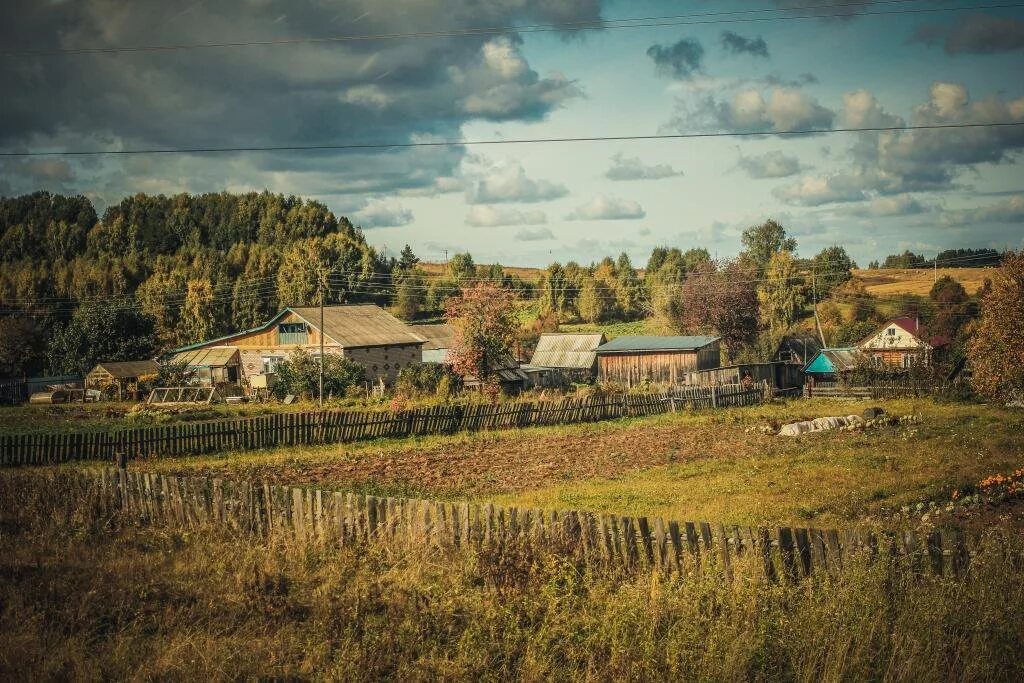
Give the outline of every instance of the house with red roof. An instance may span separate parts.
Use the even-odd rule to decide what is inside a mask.
[[[880,366],[884,365],[899,368],[908,368],[920,365],[927,366],[934,362],[937,352],[949,345],[950,340],[941,336],[927,337],[917,318],[901,317],[889,321],[878,331],[860,342],[856,347],[876,365]]]

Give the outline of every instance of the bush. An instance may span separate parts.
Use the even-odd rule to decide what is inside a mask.
[[[422,363],[407,366],[401,370],[396,381],[395,392],[410,398],[436,395],[444,397],[449,396],[457,389],[458,376],[447,365],[439,363]]]
[[[292,352],[287,360],[279,364],[277,370],[277,381],[273,388],[273,392],[276,397],[281,398],[288,394],[309,398],[319,394],[319,363],[316,357],[299,348]],[[351,389],[361,387],[365,381],[365,369],[360,364],[335,354],[325,354],[324,367],[324,396],[344,396]]]

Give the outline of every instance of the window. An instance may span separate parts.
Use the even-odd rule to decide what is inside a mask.
[[[306,323],[281,323],[278,328],[279,334],[279,342],[282,344],[304,344],[308,343],[308,333]]]
[[[914,364],[914,358],[912,354],[903,354],[903,368],[911,368]]]
[[[887,335],[892,336],[896,336],[896,329],[891,327],[886,330]]]
[[[263,372],[268,374],[277,372],[278,366],[280,363],[286,360],[286,356],[282,355],[266,355],[262,357],[263,367]]]

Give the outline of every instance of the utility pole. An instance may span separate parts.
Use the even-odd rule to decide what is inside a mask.
[[[319,374],[319,406],[323,408],[324,388],[324,367],[325,361],[324,352],[324,312],[325,290],[325,272],[321,266],[320,273],[320,293],[319,300],[320,314],[319,349],[320,353]]]
[[[934,275],[933,280],[933,284],[937,282],[937,271],[938,253],[933,262],[934,269],[933,270]]]
[[[820,323],[817,310],[816,283],[816,271],[812,266],[812,285],[813,307],[814,315],[816,324],[823,348],[827,347]]]

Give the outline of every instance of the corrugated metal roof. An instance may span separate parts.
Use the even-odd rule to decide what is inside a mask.
[[[454,330],[450,324],[432,324],[410,325],[409,329],[418,336],[427,340],[423,347],[424,350],[435,349],[446,349],[451,348],[454,338]]]
[[[595,350],[607,341],[602,333],[561,334],[557,333],[544,333],[540,337],[530,362],[532,366],[555,368],[586,369],[593,367],[596,360]]]
[[[344,348],[419,343],[426,342],[424,338],[414,333],[412,329],[380,307],[372,304],[355,304],[324,307],[324,333]],[[289,308],[315,328],[320,328],[320,307]]]
[[[695,350],[708,345],[720,339],[719,337],[709,336],[621,336],[596,348],[597,354],[609,352],[651,351]]]
[[[124,361],[102,362],[97,365],[94,369],[98,368],[104,370],[114,377],[120,379],[131,378],[135,378],[146,375],[154,374],[159,371],[159,364],[152,360],[139,360],[135,361]]]
[[[505,382],[516,382],[527,379],[526,375],[519,367],[519,363],[510,355],[507,354],[496,360],[488,362],[488,374],[492,376],[496,375],[499,380]],[[465,375],[463,379],[464,384],[471,385],[476,384],[478,380],[474,375]]]
[[[189,367],[221,367],[239,364],[238,349],[233,347],[211,347],[182,352],[174,355],[171,362],[182,363]]]

